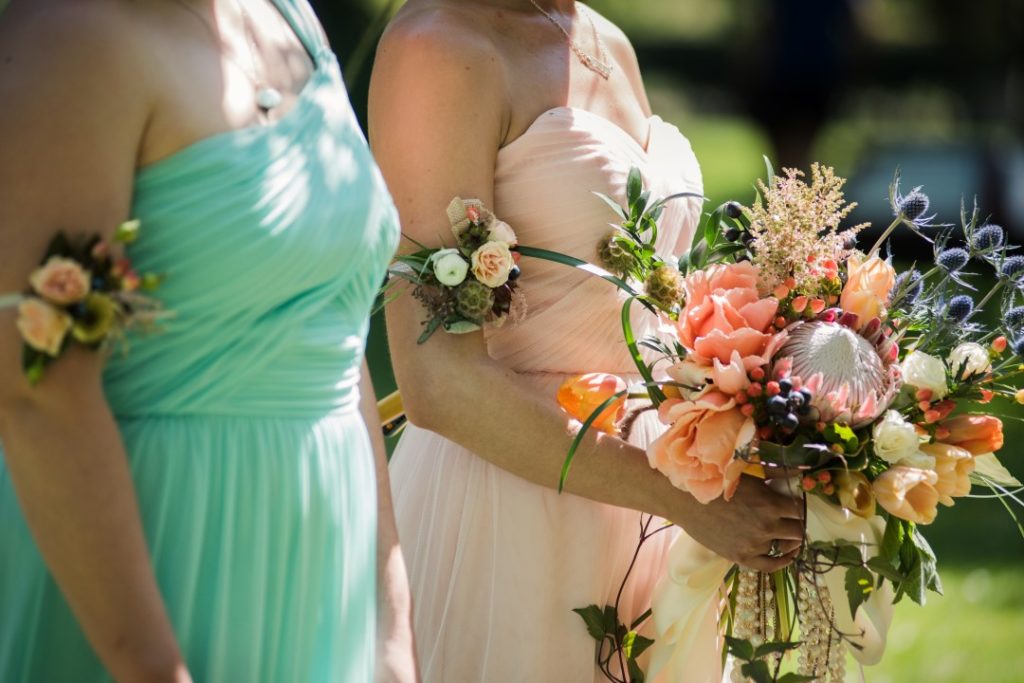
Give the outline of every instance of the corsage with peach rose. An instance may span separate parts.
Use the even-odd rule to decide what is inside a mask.
[[[52,239],[40,266],[30,274],[28,289],[24,293],[0,296],[0,307],[17,307],[16,326],[24,342],[22,357],[23,370],[31,385],[39,382],[47,365],[59,357],[73,344],[97,350],[123,338],[126,331],[135,328],[151,328],[162,314],[160,303],[146,295],[159,287],[162,276],[138,273],[123,252],[123,246],[137,240],[140,227],[139,221],[128,221],[118,227],[111,242],[96,236],[77,241],[61,231]]]
[[[457,335],[481,329],[484,324],[502,325],[510,318],[515,322],[525,315],[525,301],[515,285],[521,271],[518,266],[517,237],[509,225],[498,218],[478,200],[455,197],[448,205],[447,214],[456,245],[452,247],[430,248],[412,240],[420,250],[396,258],[389,270],[390,275],[414,284],[412,294],[424,307],[428,315],[418,342],[423,344],[438,328]]]
[[[889,191],[894,220],[867,252],[857,249],[857,236],[867,225],[844,226],[855,205],[845,203],[842,177],[815,163],[808,179],[798,170],[769,171],[750,207],[730,201],[705,215],[689,249],[674,263],[654,257],[656,230],[632,230],[650,198],[638,190],[639,172],[631,173],[627,207],[614,207],[630,226],[617,228],[599,247],[603,265],[631,285],[622,316],[624,339],[644,383],[629,389],[620,377],[593,373],[567,380],[556,397],[564,409],[583,424],[563,464],[562,486],[583,433],[592,427],[615,434],[629,420],[624,401],[642,394],[667,428],[647,449],[649,464],[702,503],[733,497],[742,476],[756,476],[805,503],[806,539],[793,565],[769,575],[730,564],[681,535],[648,612],[624,623],[617,604],[576,609],[597,642],[596,659],[610,681],[634,682],[657,676],[684,681],[691,661],[688,651],[702,604],[717,613],[724,655],[733,657],[732,681],[843,681],[847,651],[863,664],[876,663],[882,655],[893,603],[906,596],[923,605],[927,591],[942,592],[936,558],[921,530],[960,497],[998,498],[1024,534],[1011,503],[1021,504],[1021,485],[994,455],[1003,445],[1002,420],[992,411],[997,401],[1024,401],[1024,262],[999,226],[984,221],[978,208],[961,211],[959,227],[936,223],[920,187],[902,195],[897,174]],[[897,272],[887,248],[890,234],[901,225],[928,241],[934,263]],[[636,300],[659,312],[671,334],[634,339],[628,309]],[[990,269],[989,287],[979,292],[969,281],[971,263]],[[641,544],[652,535],[648,517],[641,522]],[[643,672],[635,658],[646,649],[651,664]],[[763,555],[783,556],[776,542]]]

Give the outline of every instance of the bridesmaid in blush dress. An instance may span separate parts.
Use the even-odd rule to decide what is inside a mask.
[[[395,210],[347,100],[340,69],[306,0],[127,1],[15,0],[0,17],[0,241],[4,246],[0,293],[20,292],[55,231],[100,231],[133,216],[141,221],[141,236],[128,253],[139,270],[167,275],[157,295],[173,314],[156,334],[132,338],[126,353],[107,358],[78,349],[52,362],[39,386],[30,387],[21,374],[14,312],[0,309],[0,678],[7,683],[179,682],[322,683],[414,680],[409,619],[383,461],[374,400],[362,360],[370,310],[399,236]]]
[[[642,448],[661,430],[653,412],[642,414],[629,442],[589,435],[575,460],[564,495],[554,490],[571,438],[553,396],[565,377],[584,372],[608,372],[626,376],[636,371],[622,343],[619,292],[606,283],[550,262],[524,259],[519,283],[529,306],[526,320],[474,335],[435,334],[425,345],[416,344],[424,314],[410,295],[389,304],[388,325],[393,362],[411,422],[391,462],[399,530],[407,555],[416,610],[415,628],[424,677],[427,682],[602,681],[594,660],[594,643],[573,607],[612,604],[636,546],[641,510],[673,521],[704,546],[732,560],[765,570],[790,563],[802,533],[796,504],[753,481],[744,481],[732,503],[702,506],[649,467]],[[622,201],[628,170],[637,166],[655,195],[702,190],[699,166],[687,139],[673,126],[651,114],[631,46],[619,30],[587,7],[568,1],[501,0],[475,1],[409,0],[382,38],[370,92],[371,143],[399,208],[404,232],[416,241],[436,245],[446,240],[445,208],[453,195],[479,198],[514,228],[521,243],[559,251],[592,261],[614,215],[591,192],[602,191]],[[661,533],[645,547],[621,603],[627,623],[646,609],[673,537]],[[721,680],[714,604],[695,609],[692,634],[693,681]],[[657,248],[662,255],[678,254],[688,245],[701,210],[697,200],[672,203],[663,215]],[[774,538],[788,539],[785,559],[766,558]],[[658,321],[637,313],[635,328],[640,335],[655,331]]]

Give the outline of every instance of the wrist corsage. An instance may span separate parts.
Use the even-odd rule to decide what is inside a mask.
[[[35,384],[40,380],[47,364],[59,357],[72,343],[98,350],[123,337],[126,329],[151,327],[161,315],[159,303],[144,293],[156,290],[163,278],[153,274],[138,274],[123,253],[123,245],[136,241],[139,230],[139,221],[130,221],[120,225],[111,243],[97,236],[75,242],[61,231],[51,241],[41,265],[29,277],[29,287],[23,295],[0,297],[0,306],[17,306],[18,314],[16,324],[23,341],[23,370],[30,383]]]
[[[424,322],[424,330],[418,341],[423,344],[438,328],[457,334],[478,330],[486,323],[501,326],[511,317],[515,322],[525,316],[525,301],[516,288],[519,271],[516,235],[508,224],[498,219],[478,200],[454,198],[446,210],[457,246],[449,248],[430,248],[418,243],[419,251],[398,257],[388,272],[415,285],[412,295],[422,303],[429,316]]]

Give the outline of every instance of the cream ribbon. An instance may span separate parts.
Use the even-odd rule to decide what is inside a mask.
[[[652,601],[652,617],[655,642],[649,650],[650,660],[648,679],[657,683],[717,683],[722,680],[722,641],[718,623],[724,601],[723,580],[733,564],[711,552],[685,534],[679,534],[669,553],[667,572],[655,586]],[[876,665],[882,656],[893,611],[891,584],[887,583],[860,606],[855,617],[851,616],[845,590],[845,568],[837,568],[826,573],[824,579],[832,597],[835,610],[836,627],[863,649],[849,648],[854,658],[863,665]],[[811,542],[842,539],[860,545],[866,559],[881,542],[885,523],[879,516],[864,519],[816,496],[807,496],[807,534]]]

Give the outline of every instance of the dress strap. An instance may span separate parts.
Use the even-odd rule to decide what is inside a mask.
[[[312,58],[315,65],[319,65],[321,56],[330,49],[323,30],[312,8],[306,0],[270,0],[282,15]]]

